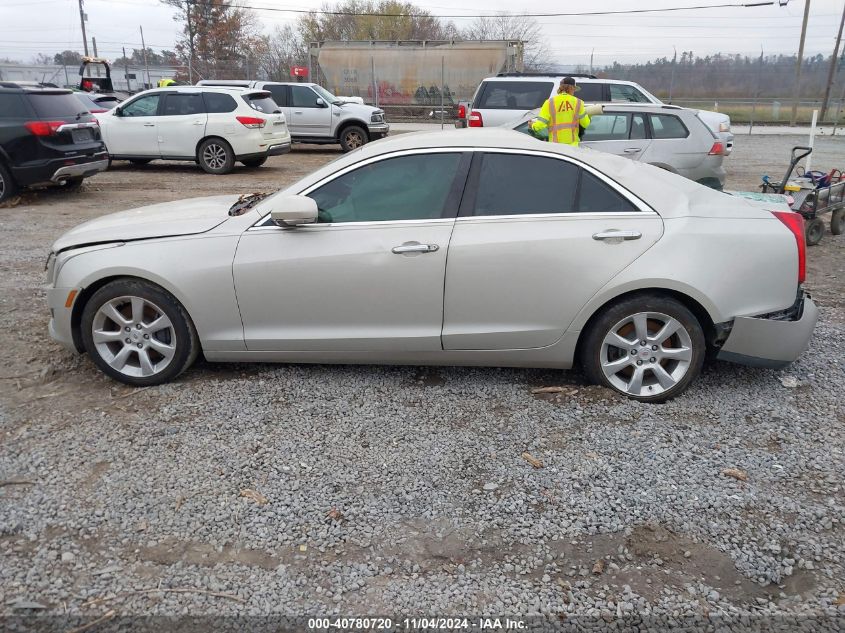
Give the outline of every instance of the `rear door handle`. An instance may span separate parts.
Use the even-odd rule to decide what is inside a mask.
[[[155,123],[143,123],[144,127],[154,127],[155,125]]]
[[[199,120],[201,121],[197,121],[193,122],[193,125],[197,125],[197,126],[206,124],[204,123],[206,122]]]
[[[420,253],[427,253],[436,252],[440,247],[436,244],[423,244],[414,242],[410,242],[392,248],[392,253],[397,254]]]
[[[622,151],[626,154],[631,154],[638,153],[643,150],[640,149],[642,148],[627,148]]]
[[[640,239],[642,236],[641,232],[632,230],[622,230],[608,229],[608,230],[593,234],[592,236],[594,240],[609,240],[613,239],[620,240],[633,240]]]

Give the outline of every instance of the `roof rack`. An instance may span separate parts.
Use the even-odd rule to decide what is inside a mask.
[[[518,77],[522,76],[527,77],[563,77],[567,76],[575,78],[585,78],[596,79],[596,75],[581,73],[566,73],[560,72],[556,73],[542,72],[503,72],[496,75],[498,77]]]

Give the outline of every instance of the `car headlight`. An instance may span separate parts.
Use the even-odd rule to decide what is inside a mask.
[[[44,270],[45,270],[46,283],[52,285],[54,281],[54,277],[56,260],[56,254],[51,250],[46,261]]]
[[[376,111],[378,112],[374,112],[371,116],[371,122],[374,123],[383,123],[384,121],[384,112],[382,111]]]
[[[730,132],[731,126],[729,121],[727,122],[721,122],[719,125],[719,131],[722,132]]]

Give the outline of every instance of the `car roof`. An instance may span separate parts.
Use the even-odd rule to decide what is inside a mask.
[[[494,82],[529,81],[534,82],[545,79],[558,82],[566,77],[571,76],[576,79],[576,83],[620,84],[640,87],[640,84],[632,81],[608,78],[601,78],[576,74],[572,75],[564,73],[556,74],[501,74],[485,78],[483,82]]]

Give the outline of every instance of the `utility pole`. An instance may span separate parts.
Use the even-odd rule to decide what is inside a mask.
[[[98,57],[98,53],[96,41],[96,38],[92,36],[92,42],[94,57]],[[100,70],[99,65],[95,65],[95,72],[97,77],[101,76],[100,75]]]
[[[85,25],[85,14],[83,8],[83,0],[78,0],[80,17],[81,23],[81,28],[84,50],[84,54],[86,57],[89,55]]]
[[[669,92],[669,102],[671,105],[672,101],[673,89],[675,77],[676,64],[677,60],[677,51],[675,46],[673,45],[674,54],[673,55],[672,67],[671,74]]]
[[[142,26],[140,26],[140,33],[142,42],[143,56],[144,63],[146,71],[147,79],[147,83],[151,89],[153,87],[151,81],[148,64],[147,57],[147,53],[144,39],[143,30]]]
[[[594,47],[591,51],[590,62],[590,67],[589,74],[593,75],[593,67],[594,51]]]
[[[189,57],[188,64],[189,84],[193,86],[193,68],[192,68],[194,57],[194,38],[193,27],[191,19],[191,12],[190,12],[192,0],[186,0],[186,22],[189,38]]]
[[[823,121],[827,110],[831,90],[836,72],[838,53],[843,31],[843,26],[845,26],[845,4],[843,4],[843,11],[835,46],[831,61],[820,114],[820,120]]]
[[[131,88],[128,76],[128,59],[126,56],[125,45],[123,48],[122,46],[124,65],[124,78],[126,82],[128,92],[131,92]]]
[[[795,126],[797,118],[797,110],[800,98],[800,84],[804,47],[810,7],[810,0],[805,0],[804,12],[799,47],[797,63],[795,86],[794,85],[795,94],[790,121],[790,126]]]

